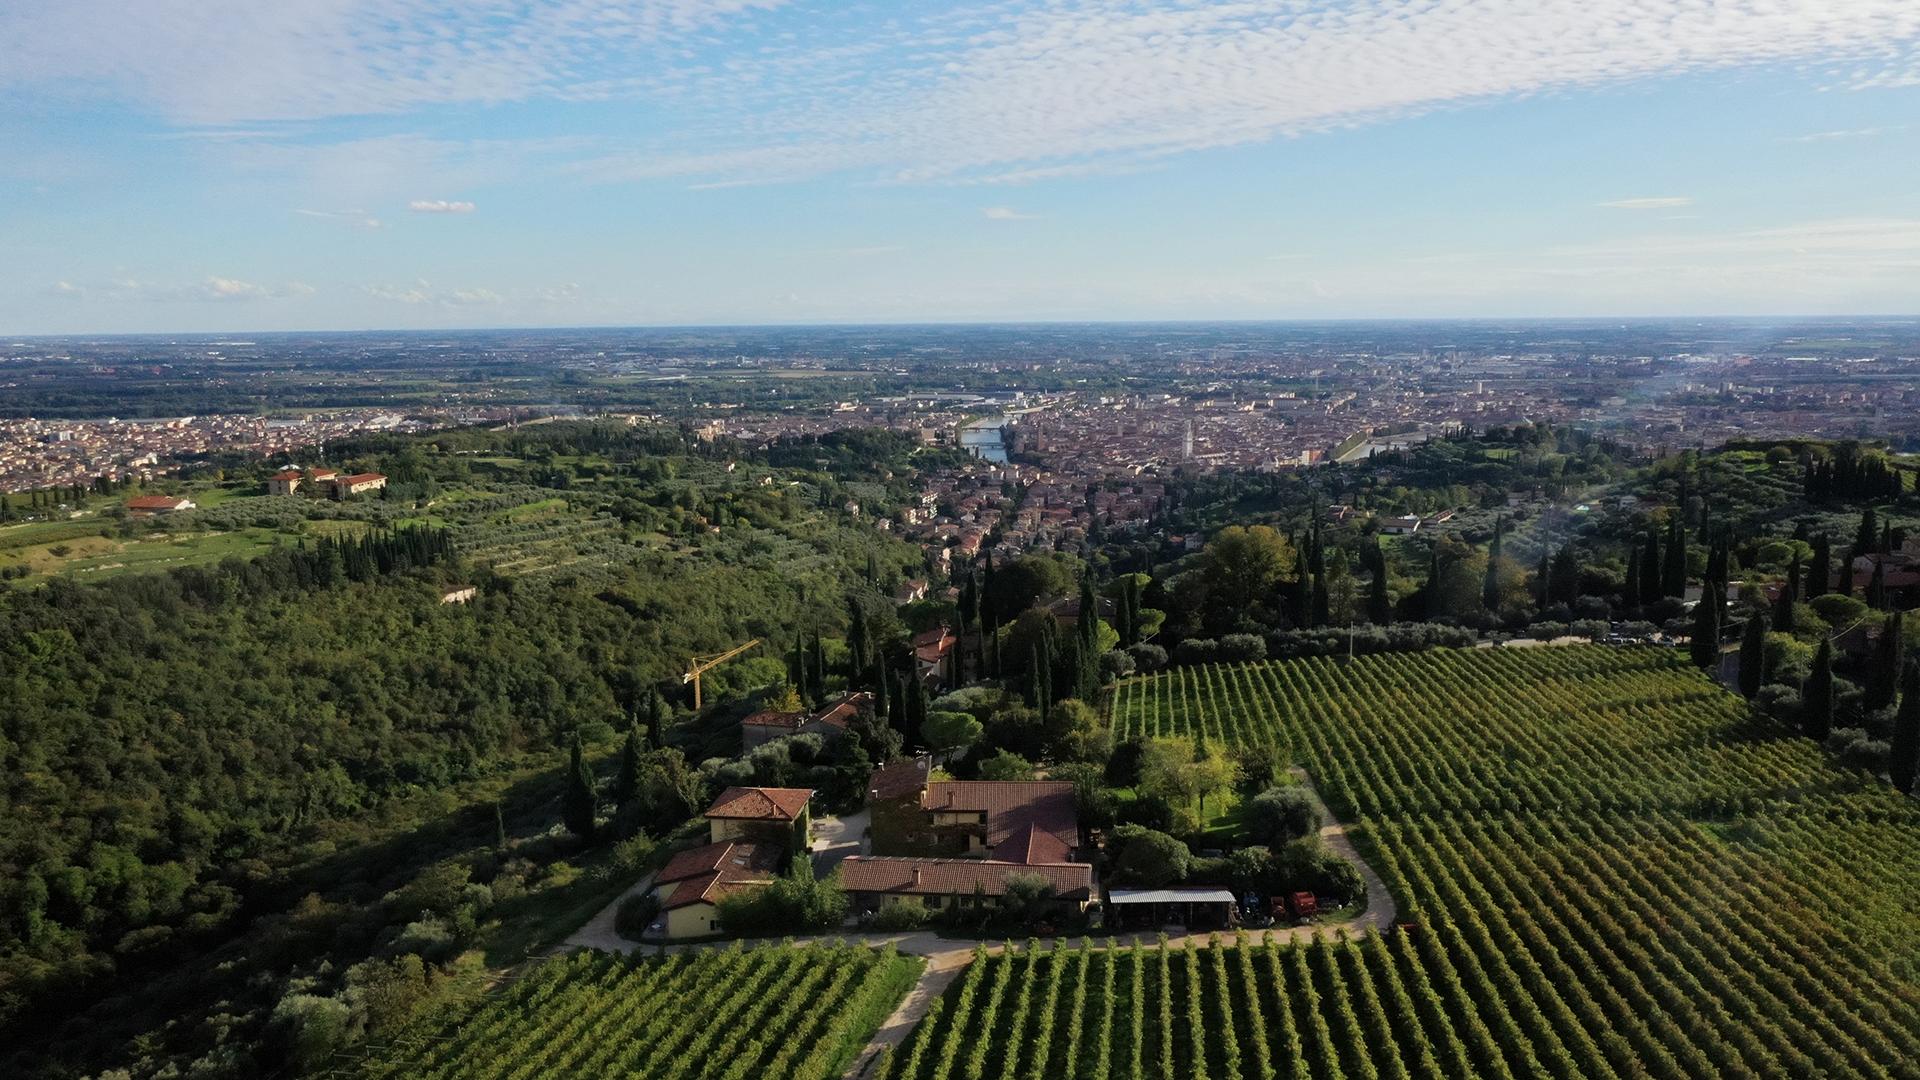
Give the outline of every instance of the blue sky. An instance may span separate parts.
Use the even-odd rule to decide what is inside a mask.
[[[994,0],[970,4],[725,0],[19,0],[0,7],[0,334],[743,322],[1577,315],[1913,313],[1920,310],[1920,5],[1910,0],[1294,0],[1203,3],[1136,0]]]

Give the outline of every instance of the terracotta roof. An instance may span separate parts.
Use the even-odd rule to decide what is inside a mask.
[[[916,795],[922,791],[927,784],[931,766],[930,758],[923,757],[903,758],[886,763],[873,773],[868,784],[868,799],[873,800],[893,800]]]
[[[270,479],[278,481],[299,480],[304,478],[303,474],[297,470],[285,470],[274,475]]]
[[[338,470],[328,469],[315,469],[309,471],[307,475],[310,479],[317,480],[333,479],[339,475]]]
[[[843,886],[850,892],[885,893],[912,895],[969,895],[979,891],[989,896],[1005,895],[1007,877],[1013,874],[1037,874],[1051,881],[1059,898],[1081,900],[1090,899],[1092,887],[1092,866],[1081,863],[1027,865],[993,860],[849,856],[838,865]]]
[[[984,812],[987,816],[987,833],[985,840],[995,859],[1012,861],[1034,851],[1053,858],[1059,852],[1071,850],[1078,842],[1077,813],[1072,784],[1064,781],[939,781],[928,784],[921,804],[930,812]],[[1048,840],[1035,839],[1031,832],[1044,833]]]
[[[130,509],[172,509],[177,507],[188,500],[181,497],[169,496],[150,495],[135,497],[127,501],[126,506]]]
[[[712,818],[787,821],[795,821],[805,809],[812,794],[812,789],[734,786],[727,789],[720,794],[706,812],[705,817]]]
[[[850,723],[863,707],[870,707],[873,701],[872,693],[863,691],[844,694],[837,700],[810,718],[810,722],[820,723],[832,727],[843,729]]]
[[[655,877],[655,885],[680,883],[662,902],[663,911],[700,902],[714,902],[730,892],[771,882],[780,855],[779,846],[747,841],[723,841],[677,853]]]
[[[798,728],[805,719],[805,714],[800,712],[787,712],[772,710],[760,710],[745,717],[741,722],[745,726],[771,727],[793,729]]]
[[[366,482],[383,481],[388,478],[383,474],[373,473],[361,473],[337,478],[337,482],[342,484],[353,485]]]

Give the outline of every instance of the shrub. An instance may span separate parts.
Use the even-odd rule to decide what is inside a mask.
[[[1298,786],[1269,787],[1246,805],[1245,817],[1248,836],[1253,843],[1276,848],[1313,833],[1319,828],[1320,822],[1311,798]]]
[[[876,931],[888,932],[912,930],[925,926],[930,919],[930,912],[918,898],[906,897],[889,897],[874,913],[868,925]]]
[[[640,940],[659,912],[660,902],[651,892],[647,891],[632,894],[622,899],[617,909],[614,926],[617,934],[630,940]]]

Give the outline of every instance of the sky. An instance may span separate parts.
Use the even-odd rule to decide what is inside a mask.
[[[1920,2],[1904,0],[979,0],[0,0],[0,335],[739,323],[1920,313]]]

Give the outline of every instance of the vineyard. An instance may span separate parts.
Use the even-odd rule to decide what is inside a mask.
[[[1231,743],[1272,742],[1307,769],[1395,892],[1411,931],[1307,946],[1201,949],[1031,950],[974,964],[891,1063],[893,1077],[1286,1077],[1302,1080],[1415,1076],[1623,1078],[1920,1076],[1920,810],[1875,778],[1833,769],[1815,745],[1750,719],[1745,704],[1662,650],[1577,647],[1450,651],[1187,669],[1121,683],[1110,707],[1118,736],[1195,731]]]
[[[697,951],[651,960],[584,951],[546,962],[516,985],[431,1024],[417,1024],[354,1074],[366,1080],[550,1080],[565,1077],[645,1078],[649,1080],[754,1080],[771,1075],[787,1080],[822,1080],[839,1075],[913,984],[922,963],[885,949],[823,945]]]

